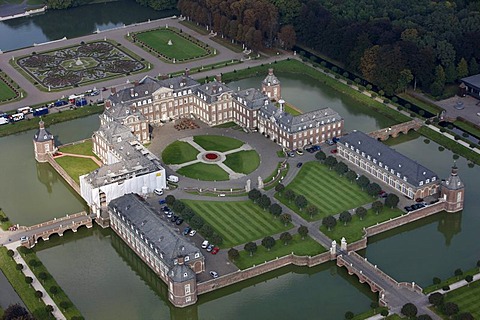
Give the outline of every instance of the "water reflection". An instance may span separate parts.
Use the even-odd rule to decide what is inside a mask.
[[[52,193],[53,188],[53,184],[55,184],[58,180],[58,174],[54,174],[54,173],[51,168],[51,166],[47,163],[40,163],[36,162],[37,175],[38,181],[39,181],[46,187],[48,194]]]
[[[438,223],[437,230],[443,234],[445,238],[445,244],[447,247],[450,246],[453,237],[461,232],[462,212],[453,213],[443,214],[439,222]]]

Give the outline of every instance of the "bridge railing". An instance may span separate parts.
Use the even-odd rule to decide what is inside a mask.
[[[49,235],[60,232],[60,231],[64,231],[72,229],[76,227],[82,226],[92,222],[92,218],[88,218],[78,221],[72,221],[72,223],[64,224],[66,225],[61,225],[55,228],[43,231],[39,233],[36,233],[35,236],[37,239],[46,235]]]
[[[372,284],[377,288],[379,289],[380,297],[385,292],[385,288],[384,288],[372,279],[367,276],[362,270],[356,267],[357,266],[352,263],[351,265],[347,260],[343,259],[345,258],[341,255],[337,257],[337,266],[339,260],[341,261],[343,266],[344,266],[351,271],[359,276],[361,275],[364,276],[371,285],[372,287]]]
[[[367,267],[371,268],[373,270],[378,274],[390,282],[394,285],[397,286],[399,285],[398,281],[397,281],[387,274],[367,260],[354,251],[350,251],[347,255],[352,256],[356,259],[361,260],[361,262],[367,265]]]
[[[71,220],[81,216],[87,216],[87,213],[84,211],[69,215],[67,214],[65,217],[55,218],[52,220],[38,224],[28,227],[25,228],[26,231],[31,231],[31,230],[43,227],[61,222],[67,220]]]

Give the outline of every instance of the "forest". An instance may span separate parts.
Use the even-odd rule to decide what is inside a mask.
[[[447,86],[466,76],[479,73],[480,45],[480,2],[476,0],[431,1],[427,0],[210,0],[179,0],[178,7],[182,14],[197,22],[212,27],[215,32],[242,43],[255,50],[260,50],[264,47],[278,46],[289,49],[296,43],[313,49],[342,64],[351,71],[361,74],[364,78],[380,87],[389,95],[403,91],[409,86],[415,85],[435,96],[441,96]]]
[[[46,0],[46,4],[49,9],[65,9],[98,2],[99,1],[93,0]],[[162,10],[175,9],[177,6],[177,0],[134,0],[142,5],[150,7],[155,10]]]

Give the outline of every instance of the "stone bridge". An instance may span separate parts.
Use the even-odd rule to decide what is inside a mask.
[[[420,120],[416,118],[412,120],[386,128],[375,131],[369,133],[370,136],[376,139],[383,141],[387,140],[390,136],[396,138],[400,133],[407,134],[411,130],[417,131],[424,123]]]
[[[23,228],[23,233],[28,239],[27,241],[22,243],[25,246],[30,248],[34,246],[38,241],[40,239],[47,241],[51,235],[56,234],[63,237],[64,231],[71,230],[76,233],[79,227],[85,226],[90,229],[93,225],[93,219],[85,211],[74,214],[70,215],[60,218],[55,218],[52,220],[29,227]]]

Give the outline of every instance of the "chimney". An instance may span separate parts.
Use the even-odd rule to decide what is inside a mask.
[[[116,88],[115,87],[111,87],[111,94],[114,94],[112,95],[116,94]]]
[[[282,99],[281,99],[277,102],[279,102],[279,111],[282,112],[284,111],[284,105],[285,101]]]
[[[108,109],[112,106],[111,101],[109,100],[105,100],[105,108]]]
[[[221,74],[217,74],[215,77],[216,81],[220,83],[222,82],[222,75]]]
[[[185,76],[187,76],[188,78],[190,70],[189,68],[185,68]]]

